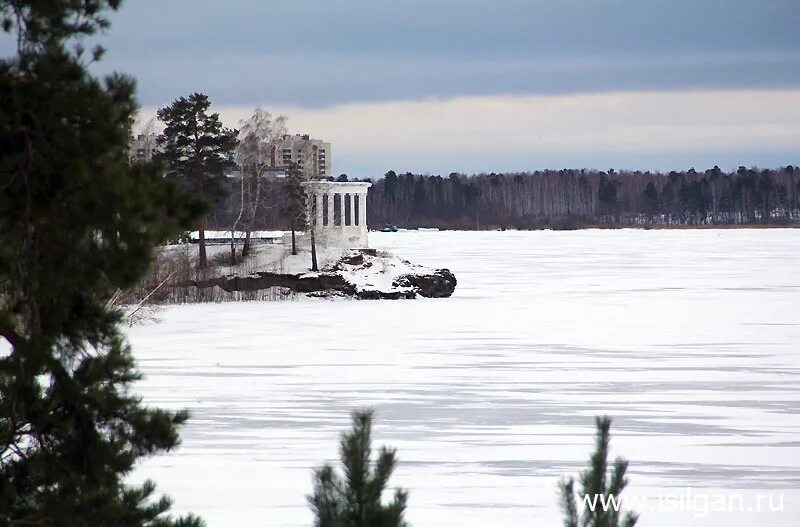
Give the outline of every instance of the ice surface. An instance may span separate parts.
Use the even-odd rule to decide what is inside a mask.
[[[559,476],[580,471],[591,451],[594,414],[614,416],[612,448],[630,460],[630,494],[654,496],[691,486],[694,492],[741,492],[750,499],[761,493],[784,494],[784,512],[691,514],[643,511],[641,526],[800,526],[800,230],[730,230],[662,231],[624,230],[557,232],[426,232],[370,233],[371,245],[425,266],[451,268],[459,282],[452,298],[397,301],[320,300],[178,306],[161,312],[162,323],[127,330],[146,379],[137,385],[147,403],[192,411],[180,450],[145,461],[133,479],[153,478],[175,501],[175,509],[204,515],[211,527],[311,525],[305,495],[311,491],[311,468],[335,457],[339,433],[348,426],[348,410],[361,406],[377,407],[376,441],[397,447],[400,463],[393,482],[410,489],[408,518],[414,526],[560,525],[556,487]]]

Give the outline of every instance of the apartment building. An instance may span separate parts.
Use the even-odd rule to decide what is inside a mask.
[[[331,176],[331,148],[330,143],[317,139],[313,139],[307,134],[286,134],[271,147],[270,160],[270,170],[278,175],[284,175],[290,163],[295,163],[306,175],[310,179],[326,179]]]
[[[129,153],[130,160],[143,161],[150,161],[158,150],[155,133],[143,133],[135,136],[131,142]]]
[[[294,162],[309,179],[328,179],[331,175],[331,165],[330,158],[331,148],[330,144],[317,139],[313,139],[307,134],[285,134],[271,146],[268,173],[280,177],[285,175],[290,163]],[[129,155],[132,160],[149,161],[158,151],[155,133],[146,133],[135,136],[132,141]]]

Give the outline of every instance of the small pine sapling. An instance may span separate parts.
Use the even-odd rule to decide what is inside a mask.
[[[568,478],[560,482],[562,512],[564,516],[564,527],[634,527],[639,516],[629,511],[620,516],[621,507],[608,505],[620,504],[621,494],[629,482],[625,476],[629,462],[621,458],[616,458],[608,475],[608,461],[611,419],[606,416],[596,418],[597,433],[595,450],[590,458],[589,468],[580,475],[580,493],[576,495],[574,478]]]
[[[395,450],[381,446],[376,460],[372,460],[371,429],[374,414],[372,410],[357,410],[352,413],[352,430],[342,435],[339,451],[344,473],[340,476],[331,465],[327,464],[315,470],[313,477],[313,495],[307,497],[315,518],[315,527],[409,527],[403,518],[408,494],[404,489],[396,489],[392,501],[384,506],[381,499],[396,464]]]

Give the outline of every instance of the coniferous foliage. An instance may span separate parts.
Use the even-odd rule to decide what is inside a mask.
[[[634,527],[638,518],[634,513],[626,512],[622,515],[613,506],[603,507],[609,504],[609,497],[618,503],[628,482],[625,476],[628,466],[628,462],[618,457],[613,463],[610,473],[608,473],[608,461],[611,419],[607,417],[596,417],[597,432],[595,450],[591,456],[588,469],[580,475],[580,488],[576,496],[575,482],[573,478],[563,480],[560,484],[562,510],[564,517],[564,527]],[[591,508],[585,500],[585,496],[594,503]]]
[[[67,3],[57,0],[1,0],[0,5],[0,21],[3,32],[16,32],[18,53],[37,52],[62,46],[65,42],[71,40],[75,47],[75,56],[80,57],[83,53],[82,47],[76,38],[90,36],[111,26],[106,16],[108,9],[117,10],[123,0],[84,0]],[[102,47],[96,47],[93,54],[96,59],[102,54]]]
[[[177,446],[177,428],[188,415],[147,408],[128,390],[138,377],[130,351],[118,330],[119,315],[106,305],[117,290],[132,286],[147,270],[155,246],[190,225],[203,209],[199,202],[162,177],[160,168],[150,163],[128,165],[128,137],[136,108],[133,80],[117,75],[100,80],[88,73],[78,38],[108,27],[102,13],[120,2],[92,0],[73,2],[19,0],[0,2],[4,30],[17,34],[17,54],[0,61],[0,331],[0,525],[194,527],[202,523],[193,516],[177,520],[164,516],[170,504],[167,498],[153,499],[154,485],[128,486],[123,481],[140,458]]]
[[[385,505],[381,501],[396,463],[395,450],[381,447],[376,460],[372,460],[371,431],[374,412],[370,410],[360,410],[352,413],[352,430],[342,435],[339,452],[343,468],[343,476],[339,475],[332,466],[326,464],[314,471],[314,493],[307,498],[315,516],[315,527],[407,527],[403,517],[407,501],[407,492],[401,489],[396,490],[392,501]]]
[[[208,195],[213,197],[220,194],[226,187],[221,183],[226,173],[235,168],[234,157],[238,132],[223,126],[217,113],[209,113],[210,102],[207,96],[201,93],[193,93],[187,97],[180,97],[164,108],[158,109],[157,116],[165,125],[163,132],[157,139],[160,151],[157,157],[166,162],[167,176],[178,178],[193,186],[198,197],[204,201]],[[205,216],[200,216],[197,227],[199,232],[199,254],[198,263],[201,268],[206,266],[207,261],[205,241]]]

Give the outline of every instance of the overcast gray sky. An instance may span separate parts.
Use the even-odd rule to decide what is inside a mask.
[[[335,170],[357,176],[378,175],[389,169],[439,173],[460,170],[469,172],[591,166],[670,169],[717,163],[723,166],[797,164],[798,113],[800,86],[800,0],[283,0],[279,2],[244,0],[128,0],[113,18],[112,31],[105,39],[109,52],[100,69],[130,72],[138,78],[140,100],[147,112],[193,90],[206,92],[231,125],[256,106],[288,114],[291,132],[307,132],[333,142]],[[367,140],[378,129],[382,143]],[[393,127],[390,118],[403,121]]]

